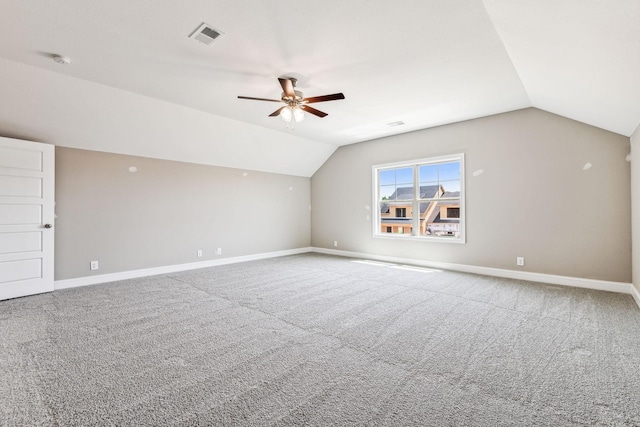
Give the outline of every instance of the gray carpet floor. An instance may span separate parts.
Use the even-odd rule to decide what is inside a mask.
[[[571,426],[640,426],[640,311],[630,296],[626,295],[369,262],[314,254],[306,254],[78,288],[0,302],[0,425],[270,425]]]

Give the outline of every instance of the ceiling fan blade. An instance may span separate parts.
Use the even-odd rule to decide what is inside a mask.
[[[335,94],[320,96],[305,98],[303,100],[304,102],[311,103],[323,102],[328,101],[345,99],[345,96],[341,93],[337,93]]]
[[[322,118],[328,115],[328,114],[316,109],[311,107],[307,105],[301,105],[300,108],[305,111],[309,113],[317,116],[321,118]]]
[[[287,97],[295,98],[296,96],[294,90],[293,85],[290,79],[280,78],[278,78],[279,81],[282,87],[283,91]]]
[[[271,117],[278,116],[283,109],[287,107],[286,106],[282,106],[284,107],[281,107],[269,115],[269,117]]]
[[[262,101],[279,102],[283,102],[280,100],[269,99],[263,98],[250,97],[242,96],[238,96],[239,100],[240,99],[257,100]]]

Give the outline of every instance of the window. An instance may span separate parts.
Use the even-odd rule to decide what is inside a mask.
[[[429,239],[444,241],[464,242],[464,207],[463,202],[464,172],[464,154],[383,165],[378,165],[373,167],[376,214],[374,218],[374,236]]]

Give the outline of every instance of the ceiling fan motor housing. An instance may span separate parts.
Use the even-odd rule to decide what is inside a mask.
[[[282,91],[281,97],[284,102],[293,101],[297,101],[297,102],[301,101],[304,97],[304,96],[302,92],[297,90],[294,90],[295,95],[295,99],[292,99],[289,97],[283,92]]]

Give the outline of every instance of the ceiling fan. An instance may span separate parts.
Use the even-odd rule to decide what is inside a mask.
[[[238,96],[239,99],[257,100],[261,101],[280,102],[286,104],[269,115],[269,117],[274,117],[280,115],[285,122],[289,122],[293,121],[298,122],[302,121],[304,118],[303,110],[321,118],[329,115],[308,105],[308,104],[328,101],[346,99],[342,93],[304,98],[301,91],[295,90],[297,79],[293,78],[278,78],[283,91],[282,95],[280,100],[242,96]]]

